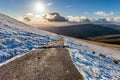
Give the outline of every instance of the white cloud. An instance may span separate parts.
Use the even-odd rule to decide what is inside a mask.
[[[41,15],[39,15],[31,13],[28,13],[24,16],[17,17],[17,20],[25,22],[38,22],[43,20]]]
[[[53,5],[53,3],[51,2],[46,5],[49,6]]]
[[[89,19],[88,18],[84,16],[79,17],[75,16],[77,17],[71,16],[67,16],[67,20],[70,22],[89,22]]]
[[[106,18],[107,21],[112,22],[120,22],[120,17],[116,17],[112,18]]]
[[[45,21],[50,22],[76,22],[81,23],[84,22],[82,23],[88,22],[95,23],[93,22],[98,22],[102,23],[107,22],[120,22],[120,16],[111,18],[110,17],[106,17],[105,19],[105,17],[100,19],[101,18],[89,18],[85,16],[67,16],[65,17],[59,14],[60,13],[52,12],[54,13],[49,13],[43,16],[42,15],[38,15],[33,13],[28,13],[23,16],[15,18],[19,20],[19,21],[26,22],[37,22],[35,23],[43,22],[47,22]],[[114,14],[114,12],[110,12],[109,14],[102,11],[100,12],[100,11],[95,13],[98,15],[99,13],[99,15],[104,16],[109,16]]]
[[[30,22],[32,20],[28,17],[24,17],[23,19],[27,22]]]
[[[59,13],[55,12],[52,13],[50,13],[43,16],[44,19],[51,22],[52,21],[53,22],[57,22],[55,21],[59,22],[63,21],[61,22],[66,21],[65,17],[61,16]]]
[[[33,16],[35,14],[31,13],[27,13],[26,15],[29,16]]]
[[[24,21],[23,17],[21,16],[17,17],[16,19],[20,21]]]
[[[114,12],[112,11],[109,13],[102,11],[96,11],[98,12],[94,12],[94,14],[104,17],[113,16],[114,14]]]
[[[120,22],[120,17],[116,17],[115,16],[114,21],[119,22]]]

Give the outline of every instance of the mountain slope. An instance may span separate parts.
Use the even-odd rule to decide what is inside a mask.
[[[14,76],[15,77],[18,77],[23,74],[19,74],[19,71],[20,66],[18,66],[14,63],[17,63],[21,65],[22,66],[20,71],[24,71],[22,68],[24,68],[24,66],[28,66],[28,68],[26,68],[28,72],[25,73],[26,76],[23,75],[23,77],[25,77],[29,79],[28,75],[31,74],[32,75],[31,76],[36,77],[37,74],[38,75],[39,75],[44,79],[42,75],[38,73],[42,73],[42,71],[39,72],[34,75],[33,76],[32,73],[36,72],[36,66],[38,66],[40,65],[36,63],[40,63],[42,65],[44,69],[46,69],[48,70],[43,74],[47,75],[50,72],[54,72],[54,70],[55,69],[61,71],[57,71],[59,72],[63,71],[63,73],[59,73],[60,76],[61,74],[63,78],[64,77],[63,74],[64,73],[62,66],[57,67],[57,69],[55,67],[58,65],[53,66],[53,70],[51,67],[49,68],[44,66],[47,62],[45,61],[45,63],[43,64],[41,60],[32,61],[34,65],[30,66],[29,63],[29,61],[39,59],[37,58],[41,59],[41,58],[35,55],[38,53],[36,51],[35,54],[28,54],[31,53],[33,50],[33,52],[39,49],[41,50],[45,49],[45,52],[55,58],[58,59],[58,54],[59,52],[63,55],[60,55],[65,59],[59,59],[57,63],[57,59],[56,62],[54,60],[54,59],[42,56],[43,52],[39,52],[39,55],[40,57],[40,54],[44,61],[45,59],[50,60],[49,63],[49,64],[56,63],[55,64],[59,63],[62,64],[66,61],[67,65],[63,65],[67,67],[71,64],[68,60],[67,62],[66,59],[71,59],[75,67],[73,67],[74,70],[78,70],[86,80],[101,80],[99,79],[105,80],[103,79],[112,80],[119,80],[120,78],[120,53],[119,51],[106,48],[97,45],[86,43],[86,42],[74,40],[70,38],[61,36],[56,34],[44,31],[30,27],[27,25],[17,21],[11,18],[4,15],[0,14],[0,40],[0,59],[1,63],[0,66],[0,71],[2,71],[0,78],[4,79],[5,78],[8,80],[12,80]],[[74,72],[77,74],[75,74],[71,72],[69,76],[65,76],[66,80],[67,79],[71,77],[70,75],[75,75],[79,76],[75,78],[79,79],[80,77],[77,71]],[[13,71],[15,71],[11,69],[15,69],[16,68],[17,70],[18,72],[15,72],[20,75],[18,76],[10,74],[11,73],[10,70]],[[55,80],[51,78],[54,78],[58,76],[57,74],[53,75],[54,74],[49,74],[49,75],[51,75],[46,77],[51,79],[49,80]],[[68,55],[72,57],[64,56],[67,52]],[[29,55],[30,55],[35,58],[31,59]],[[27,63],[29,64],[25,64],[27,59],[29,59]],[[20,61],[17,62],[17,60],[21,60],[22,58],[22,62]],[[13,65],[9,66],[12,62],[13,62]],[[57,51],[58,48],[62,49],[59,51],[60,50]],[[52,54],[55,54],[56,52],[56,57],[53,55]],[[49,52],[48,48],[51,48]],[[29,72],[29,66],[30,68],[30,73]],[[9,74],[11,75],[7,75],[7,73]],[[58,44],[59,42],[60,44],[60,45]],[[33,70],[33,71],[31,70],[32,68]],[[117,33],[119,32],[114,32]],[[64,51],[65,49],[65,53]],[[68,52],[69,50],[69,54]]]
[[[40,30],[35,29],[27,25],[17,21],[16,20],[1,14],[0,15],[0,24],[1,22],[0,27],[0,63],[4,62],[9,59],[17,55],[25,53],[30,51],[34,48],[36,47],[45,45],[53,41],[55,41],[59,39],[59,37],[55,34]]]
[[[73,25],[69,26],[57,27],[52,27],[48,28],[50,27],[44,28],[42,28],[42,29],[52,32],[59,34],[60,34],[73,37],[82,38],[86,39],[90,37],[93,37],[107,35],[116,34],[120,34],[120,30],[116,30],[116,29],[103,26],[99,25],[91,24],[82,24],[80,25]]]
[[[45,30],[59,34],[61,34],[67,36],[78,38],[86,39],[90,40],[97,41],[108,43],[115,44],[120,44],[120,36],[116,38],[113,36],[120,35],[120,26],[118,26],[110,24],[109,25],[107,24],[101,25],[103,24],[80,24],[78,25],[73,25],[58,27],[51,27],[43,28],[45,27],[41,28],[43,27],[39,28]],[[108,41],[111,39],[107,39],[106,37],[103,36],[109,36],[114,39],[111,40],[112,41]],[[101,38],[104,38],[106,39],[104,39],[101,41]],[[96,38],[99,37],[100,37],[100,39]]]
[[[104,80],[104,79],[111,80],[115,80],[113,79],[119,80],[120,78],[120,62],[119,64],[120,60],[120,52],[118,51],[116,51],[106,48],[96,45],[80,41],[78,41],[70,39],[66,39],[65,41],[65,45],[69,46],[71,50],[71,53],[72,59],[74,63],[78,69],[81,73],[85,73],[82,75],[85,75],[85,79],[88,80],[101,80],[99,79]]]
[[[120,34],[116,34],[118,35],[110,35],[100,36],[92,38],[88,38],[91,40],[101,42],[107,43],[120,45]]]

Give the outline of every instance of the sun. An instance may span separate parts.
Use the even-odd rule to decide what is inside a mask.
[[[43,3],[37,2],[34,4],[34,9],[38,12],[44,12],[45,11],[45,7]]]

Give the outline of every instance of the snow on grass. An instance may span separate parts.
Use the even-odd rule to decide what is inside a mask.
[[[3,14],[0,14],[0,26],[5,26],[3,25],[10,26],[12,27],[10,28],[14,28],[26,31],[31,32],[37,34],[42,34],[44,36],[51,36],[55,38],[59,38],[57,36],[57,34],[51,33],[50,32],[37,29],[34,28],[29,25],[28,25],[16,20],[15,19],[10,17]]]
[[[45,45],[46,45],[51,42],[56,41],[58,39],[59,39],[57,35],[51,35],[50,37],[50,34],[46,34],[42,33],[41,34],[35,33],[28,31],[20,29],[13,27],[11,27],[7,25],[3,25],[1,26],[0,27],[0,63],[5,62],[7,60],[8,60],[13,57],[18,55],[23,54],[30,51],[34,48],[39,47]]]
[[[81,73],[84,75],[85,79],[86,80],[120,80],[120,63],[117,64],[115,63],[110,59],[108,59],[104,57],[102,57],[98,55],[93,54],[93,51],[91,51],[99,47],[97,47],[94,44],[93,47],[95,47],[91,49],[92,46],[89,46],[86,42],[84,45],[84,42],[77,42],[73,40],[69,39],[66,38],[65,41],[65,45],[69,46],[71,53],[72,53],[71,56],[72,59],[77,68],[80,72]],[[112,54],[116,55],[115,54],[111,52],[111,54]],[[102,53],[102,49],[101,49],[101,53]],[[105,53],[103,54],[107,54],[109,53]],[[96,52],[98,51],[96,50],[95,50]],[[101,47],[98,48],[100,49]],[[107,48],[106,50],[108,50]]]
[[[80,41],[76,41],[72,39],[67,39],[66,37],[65,41],[65,45],[67,45],[77,49],[81,49],[80,50],[85,52],[88,53],[92,53],[99,56],[102,55],[107,58],[113,60],[120,60],[120,51],[114,50],[101,46],[93,44],[88,43],[86,42]]]

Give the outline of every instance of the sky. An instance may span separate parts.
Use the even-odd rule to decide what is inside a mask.
[[[50,14],[48,13],[52,13],[56,12],[59,13],[58,17],[63,17],[67,18],[67,20],[75,22],[85,21],[83,20],[77,20],[80,19],[88,19],[86,18],[93,19],[97,19],[95,18],[102,19],[106,19],[108,21],[119,21],[120,19],[120,0],[0,0],[0,13],[6,14],[13,17],[18,18],[26,17],[25,18],[28,22],[33,18],[29,15],[34,16],[39,16],[38,18],[42,18],[40,16],[42,16],[48,14],[47,17],[52,17],[53,19],[53,15],[57,15],[55,14]],[[28,20],[29,17],[31,18]],[[35,21],[35,17],[34,18]]]

